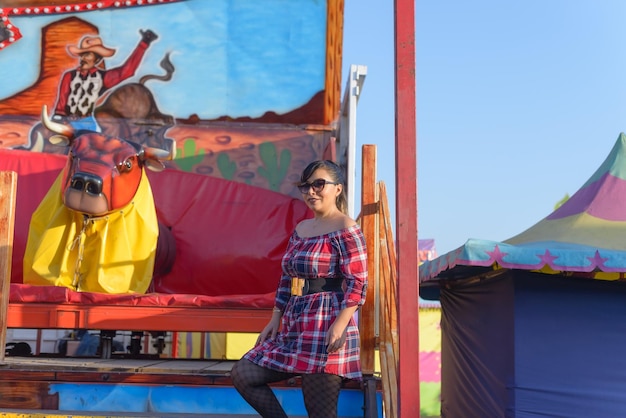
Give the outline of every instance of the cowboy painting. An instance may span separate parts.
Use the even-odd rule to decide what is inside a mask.
[[[104,46],[103,42],[100,37],[88,35],[83,37],[77,45],[70,45],[67,49],[70,55],[79,59],[78,67],[64,73],[59,87],[57,100],[52,120],[57,121],[65,121],[71,124],[74,129],[81,131],[85,130],[99,132],[101,131],[93,115],[94,108],[104,92],[133,76],[138,68],[148,47],[158,37],[152,30],[140,31],[141,40],[127,59],[121,66],[107,70],[102,67],[103,60],[115,55],[115,49]]]

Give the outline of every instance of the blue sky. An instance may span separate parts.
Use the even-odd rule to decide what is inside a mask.
[[[626,2],[618,0],[563,0],[511,2],[480,0],[470,2],[459,0],[431,2],[417,0],[416,5],[416,37],[418,220],[418,238],[434,238],[440,255],[459,247],[470,237],[500,241],[522,232],[549,214],[560,199],[577,191],[606,158],[620,133],[626,130],[626,33],[623,19],[626,14]],[[346,0],[344,36],[344,80],[349,64],[367,64],[368,72],[358,110],[358,163],[361,144],[376,144],[378,151],[378,178],[386,183],[395,210],[393,3],[374,0]]]

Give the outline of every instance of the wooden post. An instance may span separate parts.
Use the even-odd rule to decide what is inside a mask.
[[[368,286],[365,304],[361,310],[359,323],[361,340],[361,363],[363,375],[373,375],[375,370],[375,358],[376,340],[375,331],[376,301],[377,263],[379,250],[378,230],[376,223],[378,208],[378,203],[376,195],[376,145],[363,145],[362,152],[361,222],[362,230],[366,240],[368,259]]]
[[[420,416],[419,387],[419,300],[419,290],[417,214],[417,157],[415,79],[415,13],[414,0],[395,0],[395,111],[396,129],[395,133],[396,171],[396,222],[398,271],[399,380],[398,398],[399,410],[398,418],[412,418]]]
[[[5,357],[6,336],[7,330],[7,318],[9,299],[14,229],[17,181],[17,173],[13,172],[0,172],[0,349],[0,363],[4,363]]]

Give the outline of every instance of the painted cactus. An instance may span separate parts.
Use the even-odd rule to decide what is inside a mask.
[[[193,167],[198,164],[202,162],[205,154],[205,150],[197,147],[196,141],[192,139],[187,139],[183,144],[183,148],[177,148],[177,154],[175,158],[175,162],[180,169],[187,172],[193,172]]]
[[[289,150],[283,150],[280,154],[280,159],[278,158],[277,151],[275,144],[270,142],[259,144],[259,152],[263,165],[257,169],[260,176],[267,178],[270,190],[279,191],[280,186],[286,175],[291,162],[291,154]]]

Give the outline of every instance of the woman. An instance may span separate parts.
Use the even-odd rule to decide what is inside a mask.
[[[306,408],[310,418],[336,417],[338,399],[343,378],[361,380],[359,334],[353,315],[365,300],[367,281],[367,256],[364,237],[357,223],[345,214],[347,204],[342,171],[335,163],[326,160],[310,163],[303,172],[298,187],[307,205],[314,212],[314,218],[300,221],[291,237],[282,262],[283,272],[276,295],[272,318],[260,334],[255,346],[234,365],[231,376],[234,386],[248,403],[264,418],[288,417],[267,383],[284,380],[297,375],[302,375],[302,389]]]

